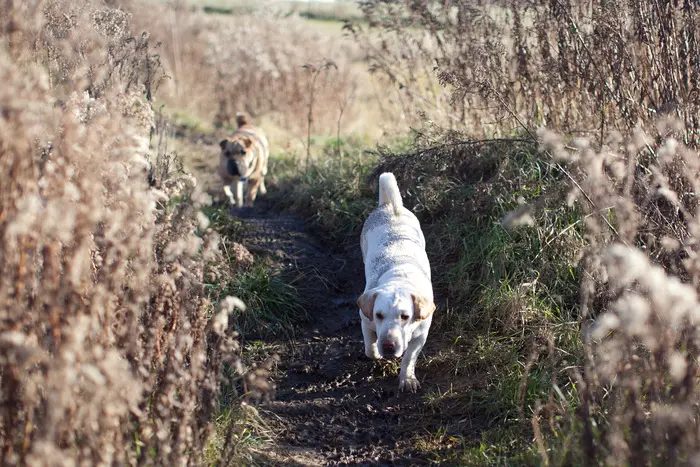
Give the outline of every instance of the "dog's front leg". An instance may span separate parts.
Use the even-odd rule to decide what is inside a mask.
[[[253,180],[248,180],[248,188],[246,198],[246,205],[252,207],[257,196],[260,185],[260,179]]]
[[[244,182],[240,180],[236,181],[236,203],[237,207],[243,207],[244,205],[244,186],[245,182]]]
[[[228,183],[224,183],[223,188],[223,190],[229,201],[233,206],[236,206],[236,201],[232,192],[231,189],[230,185]]]
[[[417,358],[427,339],[427,329],[426,331],[415,333],[409,343],[405,352],[402,360],[399,378],[399,390],[402,391],[407,389],[414,393],[420,386],[419,382],[415,376],[415,369]]]
[[[365,348],[365,353],[369,358],[374,360],[381,359],[381,357],[378,351],[377,340],[377,336],[376,332],[370,328],[369,324],[365,318],[361,316],[361,325],[363,336]]]

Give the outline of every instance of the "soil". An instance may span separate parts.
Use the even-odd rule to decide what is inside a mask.
[[[234,212],[251,227],[243,242],[254,255],[267,255],[279,259],[285,274],[300,278],[296,283],[303,303],[307,304],[310,318],[293,340],[274,343],[281,344],[280,376],[276,382],[277,388],[275,397],[261,407],[261,412],[269,412],[265,418],[279,430],[275,446],[268,452],[259,454],[261,463],[305,466],[338,465],[422,465],[429,463],[424,454],[414,446],[414,433],[427,429],[422,423],[425,412],[422,395],[429,386],[414,394],[398,392],[398,362],[371,361],[364,354],[359,314],[355,301],[364,288],[364,274],[359,246],[339,254],[331,254],[318,238],[311,233],[304,220],[292,213],[276,211],[272,202],[259,199],[254,209]],[[424,372],[419,361],[417,372],[419,380]]]

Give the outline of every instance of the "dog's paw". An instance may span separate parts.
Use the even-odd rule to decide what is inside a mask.
[[[415,392],[420,388],[420,384],[417,378],[413,377],[408,377],[404,380],[399,383],[399,391],[402,392],[406,391]]]
[[[365,354],[369,359],[374,360],[378,360],[383,359],[379,352],[376,338],[369,337],[368,339],[365,339],[364,346],[365,350]]]

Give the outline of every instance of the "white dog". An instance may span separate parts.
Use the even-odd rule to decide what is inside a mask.
[[[414,214],[404,207],[395,177],[392,173],[384,173],[379,178],[379,206],[367,217],[361,236],[361,246],[365,268],[366,285],[364,293],[356,300],[359,307],[366,355],[373,359],[403,356],[399,379],[399,389],[415,391],[420,385],[415,376],[415,367],[417,358],[426,341],[435,308],[431,280],[430,266],[425,250],[425,240],[418,220]]]

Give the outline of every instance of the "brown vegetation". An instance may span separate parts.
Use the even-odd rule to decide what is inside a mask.
[[[263,117],[274,124],[297,134],[306,129],[310,95],[307,81],[308,65],[333,61],[336,67],[319,76],[314,98],[314,131],[319,133],[330,132],[335,128],[326,121],[335,122],[338,109],[334,101],[338,87],[349,86],[348,81],[356,80],[357,71],[352,68],[352,60],[358,56],[352,43],[339,36],[323,34],[307,26],[304,20],[295,15],[280,16],[273,10],[263,8],[249,14],[228,16],[208,15],[179,2],[167,8],[161,8],[149,2],[134,2],[130,7],[135,23],[141,28],[149,31],[153,39],[160,43],[161,59],[169,77],[163,84],[158,98],[172,108],[188,112],[206,122],[213,122],[215,126],[234,128],[236,112],[245,111],[257,122]]]
[[[129,13],[107,6],[49,0],[38,2],[4,2],[0,8],[3,27],[0,52],[0,72],[4,86],[0,92],[0,303],[0,380],[2,387],[0,421],[0,449],[2,465],[131,464],[200,464],[213,449],[222,460],[234,459],[242,418],[235,418],[223,428],[212,422],[219,416],[223,383],[235,390],[234,382],[223,379],[225,368],[233,365],[237,379],[245,373],[237,357],[237,342],[228,325],[228,314],[244,304],[230,296],[218,306],[204,284],[232,271],[218,250],[218,238],[197,209],[209,202],[190,175],[175,172],[174,155],[162,152],[163,123],[156,119],[150,102],[165,73],[147,33],[133,33]]]
[[[542,126],[576,135],[587,134],[600,139],[614,129],[629,130],[660,115],[675,115],[683,121],[688,141],[695,143],[698,126],[697,115],[698,62],[694,52],[698,34],[697,7],[693,2],[646,2],[528,1],[488,2],[483,6],[467,0],[440,3],[432,2],[362,1],[371,34],[358,27],[355,31],[374,68],[399,85],[404,101],[412,112],[418,111],[437,124],[474,135],[533,130]],[[434,85],[437,81],[448,89],[447,94]]]

